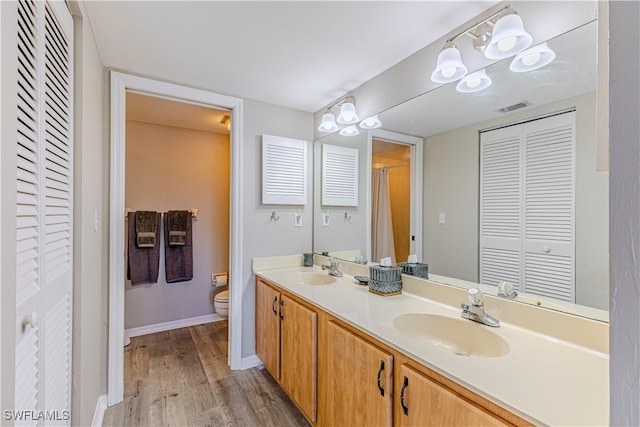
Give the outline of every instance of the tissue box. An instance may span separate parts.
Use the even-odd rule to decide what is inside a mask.
[[[420,263],[410,263],[405,262],[397,264],[401,268],[403,273],[411,275],[428,279],[428,264]]]
[[[369,292],[384,296],[396,295],[402,293],[402,270],[399,266],[391,267],[371,266],[370,271]]]

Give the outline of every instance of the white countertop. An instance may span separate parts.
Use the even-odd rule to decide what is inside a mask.
[[[411,338],[399,332],[393,325],[394,317],[406,313],[427,313],[460,318],[460,309],[406,291],[396,296],[381,296],[368,292],[368,287],[359,285],[353,277],[346,274],[331,285],[301,285],[291,281],[292,274],[303,272],[327,273],[318,267],[284,267],[270,268],[263,263],[254,264],[254,274],[277,284],[284,289],[358,328],[375,338],[407,355],[504,408],[538,425],[566,426],[609,425],[609,360],[608,355],[583,346],[546,335],[506,322],[491,310],[491,301],[486,302],[486,312],[502,321],[499,329],[477,324],[480,328],[488,328],[508,342],[510,350],[506,355],[492,358],[464,357],[439,350],[426,340]]]

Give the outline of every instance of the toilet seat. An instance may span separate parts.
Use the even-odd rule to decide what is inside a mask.
[[[224,318],[228,318],[229,302],[229,293],[227,289],[215,295],[214,300],[214,304],[215,312],[220,316]]]
[[[228,304],[229,298],[229,292],[230,291],[226,290],[215,295],[214,300],[218,302],[227,302]]]

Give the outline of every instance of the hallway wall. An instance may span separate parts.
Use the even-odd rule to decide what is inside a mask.
[[[224,289],[211,286],[211,273],[228,272],[229,255],[229,137],[226,135],[127,120],[126,137],[125,206],[133,211],[144,210],[158,211],[199,209],[198,219],[193,221],[193,280],[175,283],[166,283],[164,260],[164,241],[161,237],[160,263],[158,283],[132,286],[128,279],[125,286],[125,325],[127,329],[212,314],[214,294]]]

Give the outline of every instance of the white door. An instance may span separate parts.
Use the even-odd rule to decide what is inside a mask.
[[[571,302],[575,300],[575,110],[482,133],[480,142],[481,160],[480,189],[480,282],[495,285],[502,281],[509,281],[525,292],[552,297]]]
[[[16,355],[15,402],[17,425],[66,425],[70,424],[71,370],[72,243],[72,81],[73,21],[65,2],[20,1],[18,5],[18,74],[17,209]]]

